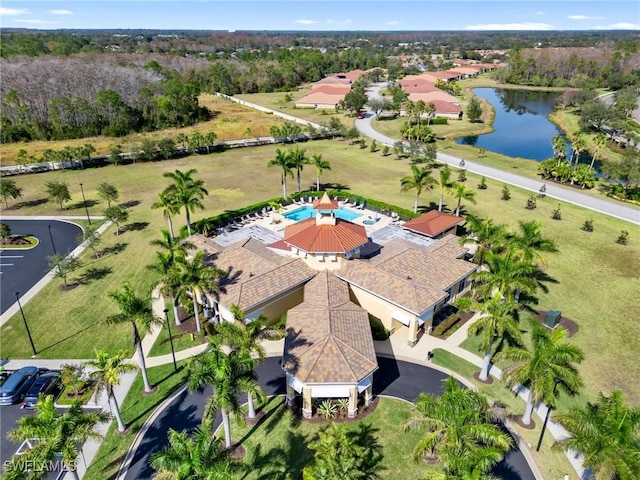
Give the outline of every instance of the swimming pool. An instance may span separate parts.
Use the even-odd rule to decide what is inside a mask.
[[[315,218],[317,211],[310,206],[305,206],[298,209],[285,213],[284,216],[285,218],[293,220],[297,222],[303,220],[310,218]],[[353,221],[363,214],[351,210],[340,207],[339,209],[333,210],[336,217],[345,220],[349,221]]]

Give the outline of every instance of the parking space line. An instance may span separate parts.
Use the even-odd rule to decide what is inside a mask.
[[[0,263],[0,267],[5,266],[14,266],[14,264],[4,264]]]
[[[2,255],[0,252],[0,259],[5,258],[24,258],[24,256],[14,256]]]

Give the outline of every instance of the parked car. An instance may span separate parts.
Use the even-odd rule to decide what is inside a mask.
[[[33,384],[39,371],[38,367],[32,366],[26,366],[28,367],[23,367],[11,375],[6,380],[0,387],[0,405],[10,405],[19,402],[23,397],[25,393]]]
[[[365,118],[365,114],[364,112],[360,112],[357,114],[357,118],[359,119],[363,119]]]
[[[33,409],[39,400],[39,395],[52,395],[56,396],[60,391],[61,376],[59,371],[51,370],[38,376],[33,384],[24,397],[22,403],[21,408]]]

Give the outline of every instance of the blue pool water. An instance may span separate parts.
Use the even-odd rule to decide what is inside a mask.
[[[317,211],[310,206],[305,206],[300,208],[284,214],[284,217],[295,221],[299,221],[304,220],[310,218],[315,218]],[[334,210],[335,216],[338,218],[349,221],[352,221],[361,216],[363,214],[351,210],[345,209],[341,207],[341,208]]]

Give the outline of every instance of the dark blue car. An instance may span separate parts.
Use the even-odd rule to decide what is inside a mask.
[[[35,381],[39,370],[37,367],[33,366],[22,367],[22,368],[10,375],[0,387],[0,405],[10,405],[19,402]]]

